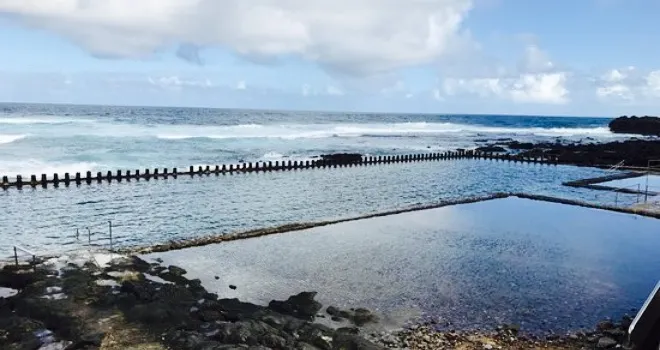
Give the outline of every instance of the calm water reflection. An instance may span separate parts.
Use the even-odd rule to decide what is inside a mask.
[[[443,317],[457,327],[493,326],[505,322],[515,322],[530,330],[557,330],[592,326],[603,317],[621,315],[640,305],[660,277],[660,220],[604,211],[517,198],[508,198],[345,223],[261,238],[149,255],[186,268],[191,276],[202,280],[207,288],[225,297],[235,297],[254,302],[263,303],[305,290],[316,290],[322,303],[348,307],[365,306],[386,314],[409,310],[417,310]],[[236,292],[227,288],[229,284],[238,285]]]

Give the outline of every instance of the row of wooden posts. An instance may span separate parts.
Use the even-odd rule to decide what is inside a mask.
[[[40,186],[45,187],[49,184],[56,186],[63,184],[67,186],[73,183],[77,185],[84,183],[90,184],[94,182],[132,180],[165,178],[183,176],[187,176],[249,172],[258,172],[335,167],[408,162],[435,160],[462,159],[468,158],[475,159],[488,159],[519,162],[550,163],[556,164],[556,159],[525,157],[513,155],[460,150],[452,152],[386,156],[367,156],[358,161],[336,161],[328,159],[322,159],[302,161],[285,161],[246,163],[210,166],[189,167],[188,171],[180,171],[176,167],[170,170],[167,168],[150,170],[146,168],[142,173],[139,169],[133,172],[118,170],[114,172],[108,170],[105,175],[99,171],[94,176],[90,170],[83,175],[79,172],[72,175],[66,172],[62,178],[56,173],[50,178],[45,174],[41,174],[40,178],[32,174],[28,180],[19,175],[12,179],[7,176],[3,176],[0,185],[4,190],[11,187],[21,188],[25,186],[35,187]]]

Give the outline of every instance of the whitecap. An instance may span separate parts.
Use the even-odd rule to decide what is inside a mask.
[[[19,134],[21,135],[14,135],[0,134],[0,144],[7,144],[23,139],[27,137],[27,135]]]

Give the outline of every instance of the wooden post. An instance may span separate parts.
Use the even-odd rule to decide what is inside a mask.
[[[167,179],[169,175],[168,169],[167,168],[163,168],[162,177],[166,178]]]
[[[17,175],[16,178],[16,185],[19,189],[22,188],[23,182],[22,177],[21,175]]]
[[[221,166],[217,165],[216,164],[214,172],[217,176],[220,172],[220,167]]]
[[[226,166],[227,165],[223,164],[221,170],[223,174],[226,172]]]
[[[244,172],[245,172],[247,168],[247,165],[244,161],[241,166],[242,169],[240,169]]]
[[[112,172],[110,171],[107,172],[106,180],[109,182],[111,182],[113,177]]]
[[[172,173],[173,177],[176,178],[177,178],[178,174],[178,170],[175,166],[175,168],[173,168]]]
[[[207,175],[210,174],[211,170],[210,172],[210,167],[208,164],[205,169],[205,172]]]
[[[41,177],[41,183],[42,187],[46,187],[48,182],[47,180],[47,176],[46,174],[42,174]]]
[[[158,178],[160,174],[159,173],[159,169],[157,168],[155,168],[153,172],[153,176],[156,180]]]
[[[2,179],[2,183],[1,183],[3,187],[4,188],[8,186],[9,184],[8,176],[3,176]]]
[[[81,183],[81,176],[80,172],[76,172],[75,179],[75,183],[78,185],[82,184]]]
[[[86,174],[86,181],[89,185],[91,183],[92,179],[92,175],[91,171],[87,171]]]
[[[229,164],[229,171],[230,173],[234,171],[233,167],[235,166],[233,164]]]
[[[99,181],[99,184],[102,180],[103,179],[102,174],[101,172],[97,172],[97,176],[96,178],[98,183]]]
[[[150,179],[151,175],[150,176],[150,171],[149,169],[145,169],[144,174],[145,178],[148,180]]]
[[[125,176],[125,177],[127,180],[127,181],[131,182],[129,181],[133,178],[130,170],[127,170]]]
[[[37,182],[36,175],[31,175],[30,185],[34,188],[35,186],[36,188]]]
[[[194,168],[195,167],[191,166],[189,168],[189,173],[191,177],[194,176]]]
[[[64,178],[65,185],[68,186],[70,183],[70,177],[69,173],[65,173]]]
[[[15,245],[14,248],[14,256],[15,264],[17,267],[19,263],[18,262],[18,258],[17,249]]]
[[[135,173],[135,177],[139,182],[140,176],[140,170],[138,169],[136,169]]]
[[[123,181],[122,180],[122,172],[121,170],[117,170],[116,177],[119,182]]]

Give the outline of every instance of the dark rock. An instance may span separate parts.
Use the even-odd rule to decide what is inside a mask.
[[[612,120],[609,124],[610,131],[617,133],[636,134],[654,136],[660,136],[660,118],[648,116],[640,117],[633,116],[629,117],[624,116]]]
[[[377,317],[368,310],[366,309],[359,308],[354,311],[353,317],[351,319],[354,324],[359,327],[366,325],[368,323],[374,323],[378,321]]]
[[[613,322],[609,320],[605,320],[598,323],[596,329],[597,327],[597,330],[601,331],[613,329],[615,328],[615,326]]]
[[[219,276],[215,276],[213,277],[217,280],[219,280]]]
[[[344,333],[357,335],[360,331],[359,328],[353,327],[341,327],[343,328],[338,328],[337,331],[338,332]]]
[[[299,338],[302,341],[310,344],[324,350],[331,350],[333,347],[332,341],[333,337],[333,330],[329,328],[322,325],[316,324],[310,324],[308,323],[302,327],[298,330]]]
[[[36,331],[46,328],[43,323],[32,319],[12,315],[12,316],[0,318],[0,348],[9,348],[10,344],[20,344],[19,349],[34,349],[38,348],[41,342],[35,334]]]
[[[330,307],[327,307],[326,311],[329,315],[334,316],[338,316],[340,311],[339,309],[333,306],[328,306]]]
[[[274,300],[269,303],[269,308],[275,311],[302,319],[311,321],[317,313],[321,310],[322,306],[319,302],[315,301],[316,292],[303,292],[297,295],[289,297],[286,301],[278,301]]]
[[[236,290],[238,288],[234,285],[229,285],[229,288],[233,290]]]
[[[567,145],[555,144],[538,144],[531,150],[520,153],[521,156],[551,156],[556,157],[559,163],[586,166],[610,166],[618,163],[624,160],[625,166],[632,166],[647,167],[649,160],[657,159],[660,149],[660,141],[650,140],[628,140],[621,142],[614,142],[599,144],[571,144]]]
[[[612,348],[616,346],[617,342],[613,339],[609,337],[602,337],[600,338],[599,338],[597,343],[596,346],[598,349],[603,349]]]
[[[123,293],[131,294],[138,300],[144,302],[149,302],[154,300],[154,290],[147,285],[143,280],[142,282],[136,281],[125,281],[121,284],[120,291]]]
[[[331,319],[332,321],[337,322],[343,322],[345,319],[341,317],[336,316],[332,316]]]
[[[362,155],[357,153],[338,153],[334,154],[321,155],[321,160],[328,161],[334,164],[341,164],[360,163],[362,160]]]
[[[208,302],[209,306],[221,312],[221,313],[226,320],[234,322],[253,317],[259,312],[263,312],[264,308],[253,304],[240,302],[238,299],[222,299],[212,302]]]
[[[333,345],[335,349],[350,350],[380,350],[384,348],[356,335],[340,332],[336,332],[333,338]]]
[[[199,312],[199,316],[202,321],[207,322],[212,322],[223,319],[222,315],[219,311],[213,310],[206,310]]]
[[[184,269],[173,265],[170,265],[168,268],[169,272],[175,276],[181,276],[186,274],[188,272]]]
[[[480,147],[476,148],[476,151],[483,152],[487,152],[500,153],[508,151],[504,148],[500,146],[482,146],[484,147]]]
[[[535,148],[534,144],[532,143],[523,143],[516,141],[512,141],[507,144],[510,149],[517,150],[529,150]]]

